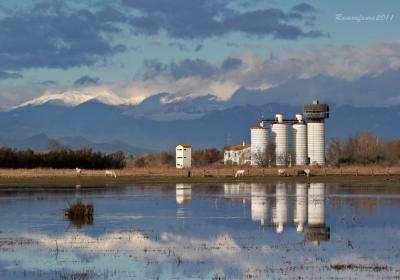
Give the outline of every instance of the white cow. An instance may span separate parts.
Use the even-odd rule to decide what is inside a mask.
[[[235,174],[235,178],[244,176],[245,174],[245,170],[241,169],[239,170],[237,170]]]
[[[288,176],[286,169],[279,169],[278,171],[278,175],[282,177],[284,177]]]
[[[298,170],[297,172],[297,176],[305,176],[309,177],[311,174],[311,173],[310,169],[305,169],[303,170]]]
[[[77,176],[83,175],[82,174],[82,169],[80,168],[76,168],[76,172]]]
[[[116,178],[117,176],[115,171],[113,170],[105,170],[105,175],[106,177],[109,176]]]

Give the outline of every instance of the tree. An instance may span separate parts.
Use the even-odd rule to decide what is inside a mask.
[[[217,162],[223,159],[223,155],[221,151],[220,151],[215,148],[208,148],[210,149],[197,150],[192,153],[192,157],[193,165],[196,166],[203,166]]]
[[[135,159],[134,162],[134,167],[140,168],[145,167],[146,164],[144,156],[142,156],[140,157]]]
[[[253,154],[253,160],[254,164],[260,167],[267,167],[269,166],[269,162],[266,151],[258,150],[257,152]]]
[[[253,161],[255,165],[262,167],[271,167],[271,166],[275,161],[275,146],[274,144],[269,142],[266,147],[264,151],[260,150],[253,154]]]
[[[58,151],[68,149],[68,147],[67,146],[62,144],[56,140],[52,139],[49,139],[47,145],[48,152],[49,151]]]
[[[160,160],[162,165],[174,166],[175,164],[175,157],[172,153],[168,152],[161,152],[160,156]]]
[[[343,146],[342,142],[338,139],[333,138],[330,142],[329,142],[327,150],[327,162],[332,165],[337,166],[339,166],[343,156]]]

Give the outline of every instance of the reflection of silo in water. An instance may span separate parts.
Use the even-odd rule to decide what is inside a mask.
[[[325,183],[311,183],[308,192],[308,226],[305,233],[305,239],[309,241],[317,241],[319,244],[319,241],[326,241],[330,239],[330,228],[325,225]]]
[[[267,197],[267,190],[265,185],[261,184],[256,184],[252,183],[251,186],[251,216],[253,221],[260,221],[261,225],[264,225],[268,218],[268,209],[269,207]]]
[[[239,195],[240,193],[240,184],[231,184],[225,183],[224,186],[224,197],[229,198],[235,197]]]
[[[176,184],[176,203],[181,205],[184,204],[190,204],[192,200],[192,192],[191,185],[189,184]]]
[[[296,228],[297,232],[303,232],[305,224],[307,221],[307,185],[303,183],[297,183],[296,186],[296,204],[294,210],[294,223],[295,223],[297,227]]]
[[[281,183],[277,183],[276,186],[276,202],[275,207],[273,210],[273,222],[276,226],[276,229],[277,233],[281,233],[284,231],[284,227],[287,223],[288,217],[288,207],[287,196],[287,192],[285,184]]]

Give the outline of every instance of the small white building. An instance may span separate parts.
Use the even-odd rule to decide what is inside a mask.
[[[243,141],[243,144],[231,146],[228,146],[224,148],[224,163],[225,165],[230,164],[243,165],[251,162],[251,145],[247,144],[246,145]]]
[[[189,144],[180,144],[176,146],[176,168],[190,168],[191,166],[191,152],[192,146]]]

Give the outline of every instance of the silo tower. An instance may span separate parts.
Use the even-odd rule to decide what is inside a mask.
[[[296,115],[296,119],[293,124],[292,127],[292,150],[293,158],[295,165],[306,165],[307,163],[307,131],[306,124],[303,119],[303,115],[301,113],[297,113]]]
[[[307,133],[308,151],[308,155],[309,161],[311,165],[325,165],[325,119],[329,117],[329,106],[326,104],[320,104],[318,100],[312,102],[312,104],[308,104],[304,106],[304,115],[307,120]]]
[[[264,126],[264,122],[260,122],[259,126],[251,128],[251,165],[263,165],[261,161],[265,161],[268,142],[268,129]]]
[[[275,146],[275,162],[276,166],[286,166],[288,161],[289,154],[288,143],[288,122],[284,121],[282,113],[277,113],[276,116],[275,121],[272,122],[271,128],[272,142]]]

